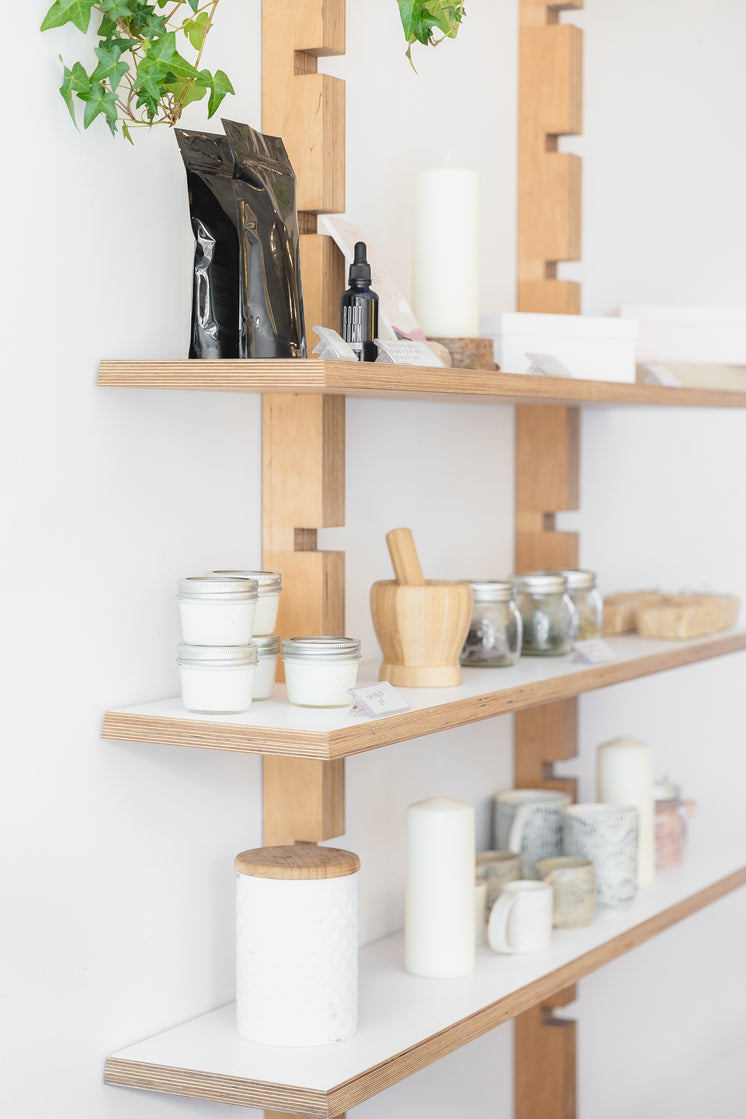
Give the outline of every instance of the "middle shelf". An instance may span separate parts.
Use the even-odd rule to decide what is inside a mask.
[[[103,738],[328,760],[348,756],[548,702],[571,698],[583,693],[746,649],[746,630],[733,630],[688,641],[658,640],[631,635],[605,639],[617,659],[609,663],[595,666],[580,665],[573,654],[556,658],[522,658],[512,668],[464,669],[462,683],[459,687],[402,689],[402,694],[411,705],[411,711],[376,719],[351,715],[348,709],[316,709],[296,707],[286,702],[284,686],[277,686],[272,699],[255,703],[244,715],[209,715],[186,712],[178,697],[109,711],[104,717]],[[359,684],[376,682],[378,664],[362,665]]]

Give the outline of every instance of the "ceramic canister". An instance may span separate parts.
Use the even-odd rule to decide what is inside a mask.
[[[559,791],[543,789],[513,789],[498,793],[494,801],[496,848],[521,853],[523,865],[522,874],[524,878],[536,878],[535,863],[540,859],[561,854],[562,812],[571,802],[571,796]]]
[[[244,851],[235,858],[237,896],[236,963],[236,1021],[238,1033],[249,1041],[276,1046],[314,1046],[346,1040],[355,1034],[357,1027],[357,884],[360,861],[352,852],[308,843]]]
[[[598,907],[608,909],[624,908],[633,900],[637,890],[637,857],[639,812],[635,807],[611,804],[588,803],[571,805],[564,813],[562,825],[563,854],[583,857],[592,861],[595,869]]]

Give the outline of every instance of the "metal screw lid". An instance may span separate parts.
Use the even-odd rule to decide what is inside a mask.
[[[281,589],[281,583],[282,577],[281,573],[258,570],[220,570],[208,572],[208,577],[226,579],[231,578],[250,579],[255,581],[258,585],[258,591],[259,595],[279,593]]]
[[[536,594],[547,594],[562,593],[567,590],[567,580],[564,574],[543,572],[539,571],[513,575],[512,582],[516,590]]]
[[[280,650],[281,640],[279,636],[275,635],[266,635],[264,636],[252,635],[252,641],[257,647],[257,652],[260,659],[278,655]]]
[[[345,660],[360,660],[361,641],[350,638],[322,635],[320,636],[296,637],[283,641],[283,658],[311,663]]]
[[[257,599],[257,580],[241,577],[215,579],[209,576],[194,576],[179,579],[177,584],[178,596],[182,598],[198,598],[207,597],[214,598],[225,597],[248,599]]]
[[[473,592],[474,602],[501,602],[510,601],[514,596],[513,584],[509,581],[486,580],[469,582]]]
[[[215,646],[195,645],[180,643],[177,647],[177,663],[191,665],[222,665],[226,666],[249,665],[257,665],[257,646],[252,643],[244,645],[232,646]]]
[[[561,575],[566,578],[568,590],[590,590],[595,586],[597,577],[595,572],[587,570],[575,569],[548,569],[539,574],[554,575]]]

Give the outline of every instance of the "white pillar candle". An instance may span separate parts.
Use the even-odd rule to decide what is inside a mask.
[[[638,859],[638,886],[649,885],[654,879],[654,819],[653,766],[651,750],[646,744],[631,738],[619,738],[600,745],[597,751],[597,797],[599,801],[612,804],[628,805],[636,807],[639,813]]]
[[[433,797],[409,806],[407,817],[407,868],[405,942],[406,969],[412,974],[429,977],[452,977],[470,973],[475,967],[475,909],[474,900],[475,824],[473,807],[448,797]]]
[[[422,170],[415,179],[413,218],[413,308],[425,335],[432,337],[478,337],[479,330],[479,177],[476,171],[449,163]]]

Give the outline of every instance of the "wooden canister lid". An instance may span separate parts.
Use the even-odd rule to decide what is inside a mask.
[[[234,868],[238,873],[253,877],[284,880],[320,880],[346,876],[356,873],[360,867],[360,859],[356,854],[344,850],[307,843],[299,843],[294,845],[266,847],[245,851],[237,855],[234,861]]]

